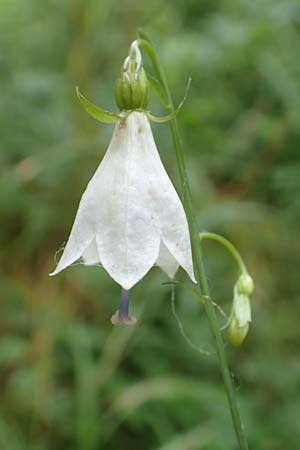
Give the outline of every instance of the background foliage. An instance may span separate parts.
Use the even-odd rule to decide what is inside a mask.
[[[155,268],[132,292],[132,310],[139,318],[139,325],[129,328],[112,328],[109,318],[118,307],[119,287],[99,268],[72,267],[53,280],[47,276],[54,266],[54,255],[68,235],[81,194],[104,153],[113,127],[99,125],[85,114],[75,98],[75,84],[94,102],[107,109],[114,109],[113,88],[120,66],[139,25],[151,33],[166,69],[175,98],[180,101],[188,76],[193,80],[188,100],[180,116],[200,228],[224,234],[239,247],[256,282],[251,333],[242,349],[227,348],[251,448],[258,450],[298,449],[300,438],[298,420],[300,407],[299,310],[300,131],[299,127],[300,49],[300,12],[298,0],[154,0],[150,2],[97,0],[0,0],[0,81],[1,85],[0,118],[1,153],[0,204],[1,229],[0,314],[0,448],[12,450],[79,450],[125,449],[136,450],[223,450],[236,448],[216,359],[196,352],[190,348],[181,336],[171,309],[169,288],[162,285],[166,277]],[[213,243],[206,243],[205,259],[214,298],[228,312],[236,270],[230,257]],[[203,311],[190,295],[178,289],[176,296],[177,311],[190,338],[201,348],[213,350]],[[155,125],[154,132],[162,158],[174,183],[178,180],[168,125]],[[156,114],[164,112],[153,94],[151,108]]]

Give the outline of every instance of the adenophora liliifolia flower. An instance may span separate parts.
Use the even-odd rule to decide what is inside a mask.
[[[96,107],[77,91],[79,99],[87,111],[95,118],[106,123],[116,122],[115,130],[105,156],[88,185],[81,199],[73,227],[61,258],[55,270],[51,275],[55,275],[79,259],[86,265],[101,264],[113,279],[123,287],[121,305],[112,319],[112,323],[133,323],[134,319],[128,318],[129,290],[156,264],[172,278],[180,265],[187,272],[191,279],[195,281],[187,219],[181,202],[163,166],[152,135],[149,119],[161,122],[171,119],[172,115],[156,119],[146,111],[149,101],[149,84],[142,66],[142,61],[137,41],[130,47],[129,55],[126,59],[116,86],[116,101],[121,110],[119,115],[107,112]]]

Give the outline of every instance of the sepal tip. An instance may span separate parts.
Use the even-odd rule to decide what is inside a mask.
[[[109,124],[110,123],[115,123],[122,119],[122,116],[102,109],[98,107],[92,103],[85,97],[81,93],[78,86],[76,86],[76,94],[80,102],[87,113],[95,119],[103,123]]]

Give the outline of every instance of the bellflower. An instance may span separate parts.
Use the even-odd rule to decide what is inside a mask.
[[[152,266],[157,265],[172,279],[180,265],[195,282],[188,224],[182,204],[162,164],[152,133],[149,120],[156,120],[160,122],[170,119],[172,115],[162,118],[155,118],[146,111],[149,100],[149,84],[141,63],[141,56],[136,40],[131,47],[116,85],[116,101],[121,110],[121,114],[115,114],[102,110],[91,103],[77,90],[79,99],[86,110],[95,118],[106,123],[116,122],[115,128],[108,150],[82,196],[72,229],[68,240],[56,269],[49,275],[55,275],[80,259],[85,265],[101,265],[116,282],[123,288],[120,308],[112,319],[112,323],[133,323],[134,319],[128,318],[129,289],[145,276]]]

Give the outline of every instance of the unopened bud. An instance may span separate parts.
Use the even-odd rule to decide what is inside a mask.
[[[254,289],[254,284],[252,278],[247,274],[242,274],[238,280],[234,288],[234,296],[230,322],[228,332],[228,339],[230,343],[234,345],[238,345],[242,344],[248,333],[249,329],[249,325],[251,321],[251,312],[250,297],[253,293]]]

